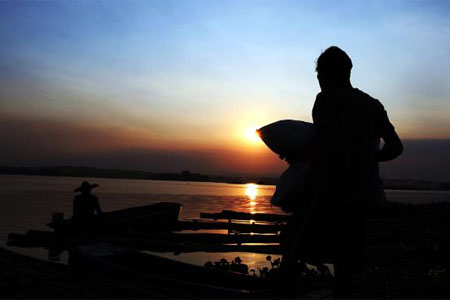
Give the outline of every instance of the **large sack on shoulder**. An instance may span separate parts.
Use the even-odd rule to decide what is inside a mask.
[[[261,128],[257,131],[264,143],[274,152],[279,155],[287,156],[291,154],[296,154],[304,152],[312,147],[315,139],[315,134],[314,127],[312,123],[296,120],[281,120],[267,125]]]

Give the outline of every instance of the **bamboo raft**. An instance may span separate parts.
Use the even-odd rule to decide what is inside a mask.
[[[148,289],[164,298],[243,298],[266,297],[277,292],[277,283],[261,278],[238,273],[206,268],[164,258],[141,251],[178,253],[203,252],[246,252],[270,254],[280,254],[279,233],[285,224],[286,216],[276,216],[264,214],[249,214],[226,211],[214,214],[202,213],[199,220],[177,220],[181,205],[174,203],[158,203],[152,205],[105,213],[97,221],[86,226],[78,224],[72,220],[63,220],[60,215],[47,225],[54,231],[30,230],[23,234],[9,233],[7,245],[19,247],[44,247],[58,251],[69,250],[69,263],[78,272],[84,274],[96,274],[102,277],[117,277],[125,281],[133,280],[148,281]],[[180,290],[173,290],[174,285]]]
[[[46,231],[30,230],[24,234],[10,233],[8,237],[8,245],[22,247],[50,247],[65,248],[97,242],[114,243],[126,247],[157,252],[195,252],[199,251],[212,252],[248,252],[272,254],[280,254],[279,243],[279,234],[285,224],[287,217],[268,214],[251,214],[229,211],[224,211],[220,213],[200,213],[201,220],[178,220],[179,204],[171,203],[161,203],[138,208],[127,209],[104,214],[103,220],[94,224],[90,224],[85,228],[69,220],[54,222],[47,224],[55,231]],[[226,231],[226,233],[208,233],[204,231]],[[227,220],[225,222],[216,220]],[[160,207],[165,207],[161,211]]]
[[[181,205],[177,203],[159,203],[142,207],[138,207],[105,213],[102,221],[84,228],[68,220],[61,220],[47,224],[54,231],[44,231],[30,230],[24,234],[10,233],[8,237],[8,245],[20,247],[41,247],[66,249],[75,246],[89,244],[96,242],[114,243],[129,248],[159,252],[245,252],[272,254],[281,254],[280,241],[280,233],[288,221],[289,215],[261,214],[254,214],[225,210],[218,213],[200,213],[200,219],[188,220],[178,220]],[[428,205],[403,205],[394,203],[384,210],[371,213],[368,220],[368,252],[374,255],[380,250],[393,253],[409,247],[409,253],[416,249],[427,247],[439,247],[439,251],[450,248],[450,203],[444,203]]]
[[[280,240],[280,234],[290,216],[286,215],[265,214],[261,213],[254,214],[225,210],[218,213],[200,213],[200,219],[188,220],[178,220],[181,205],[177,203],[158,203],[152,205],[131,208],[105,213],[100,222],[89,225],[85,228],[69,220],[60,220],[56,222],[51,222],[47,225],[55,230],[45,231],[30,230],[24,234],[10,233],[8,237],[9,246],[28,247],[49,247],[53,245],[68,246],[88,244],[93,241],[118,243],[124,246],[160,252],[192,252],[196,251],[217,252],[249,252],[273,254],[280,254],[279,244]],[[397,242],[407,244],[419,239],[438,243],[443,246],[447,244],[450,231],[450,203],[445,203],[426,205],[403,205],[394,203],[384,210],[375,212],[368,216],[368,244],[373,245],[381,245]]]

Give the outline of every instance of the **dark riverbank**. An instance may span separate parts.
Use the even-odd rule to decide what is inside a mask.
[[[0,298],[5,299],[66,299],[131,298],[161,298],[161,296],[154,294],[150,290],[145,288],[145,284],[141,282],[135,282],[116,279],[93,274],[89,274],[82,278],[78,278],[73,274],[68,266],[41,260],[21,255],[0,247]]]
[[[197,287],[197,290],[188,289],[181,287],[175,282],[169,280],[161,279],[164,284],[158,283],[138,272],[130,272],[123,274],[119,271],[106,269],[94,269],[90,266],[84,271],[85,266],[76,268],[65,265],[49,262],[25,256],[0,248],[0,299],[197,299],[206,298],[207,292]],[[224,294],[228,297],[220,297],[212,292],[211,298],[231,298],[230,295]]]
[[[153,180],[183,181],[229,183],[240,184],[252,182],[262,185],[275,185],[279,179],[275,177],[266,177],[246,176],[248,177],[210,175],[197,173],[193,173],[187,170],[177,173],[161,173],[133,170],[105,169],[89,167],[59,166],[27,167],[22,167],[0,166],[0,174],[15,175],[63,176],[70,177],[88,177],[101,178],[124,179]],[[404,179],[383,179],[383,186],[385,189],[408,190],[441,190],[450,191],[450,182],[435,182],[422,180]]]

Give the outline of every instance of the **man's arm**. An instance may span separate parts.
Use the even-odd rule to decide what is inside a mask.
[[[382,104],[378,101],[376,101],[378,116],[378,126],[380,135],[384,142],[383,148],[378,152],[377,157],[377,162],[389,161],[394,159],[403,153],[403,146],[401,141],[399,137],[389,119],[387,113]]]
[[[403,146],[401,141],[395,130],[392,128],[393,129],[389,130],[382,135],[382,139],[383,139],[385,144],[384,145],[382,149],[378,152],[377,159],[378,162],[389,161],[394,159],[403,153]]]

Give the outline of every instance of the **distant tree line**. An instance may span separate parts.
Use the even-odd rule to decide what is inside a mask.
[[[159,180],[197,181],[208,181],[209,177],[208,175],[193,173],[189,171],[184,171],[180,173],[158,173],[143,171],[128,170],[108,169],[103,169],[88,167],[58,166],[34,167],[8,167],[2,166],[0,169],[1,174],[32,175],[55,176],[82,177],[92,177],[124,179],[136,179]]]
[[[270,184],[275,185],[279,179],[275,177],[244,177],[222,176],[213,176],[197,173],[193,173],[189,170],[185,170],[179,173],[161,173],[144,171],[130,170],[108,169],[95,168],[91,167],[59,166],[27,167],[22,167],[0,166],[0,174],[23,175],[58,176],[79,177],[91,177],[104,178],[127,179],[159,180],[178,181],[215,182],[219,182],[240,184],[253,182],[261,185]],[[436,182],[421,180],[389,179],[383,179],[383,186],[385,189],[410,190],[450,190],[450,182]]]
[[[252,182],[260,184],[275,184],[277,180],[276,178],[266,178],[219,176],[212,176],[204,174],[194,173],[188,170],[185,170],[179,173],[165,173],[131,170],[107,169],[79,166],[81,167],[71,166],[52,166],[30,167],[22,167],[0,166],[0,174],[21,175],[61,176],[74,177],[86,177],[103,178],[126,179],[157,180],[180,181],[213,182],[235,183],[239,184]]]

